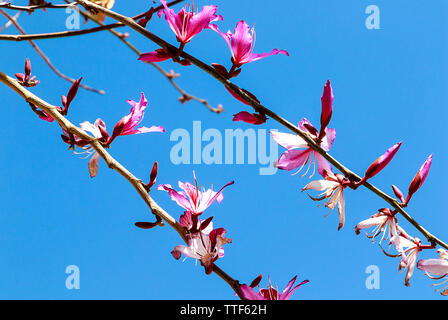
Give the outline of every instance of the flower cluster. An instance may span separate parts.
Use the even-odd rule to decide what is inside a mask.
[[[122,118],[115,126],[111,136],[107,133],[106,125],[102,119],[97,119],[94,124],[87,121],[80,124],[81,129],[88,132],[106,148],[109,148],[111,144],[118,136],[131,135],[143,133],[158,132],[165,132],[165,130],[162,126],[142,127],[137,127],[143,119],[145,110],[148,104],[146,98],[142,92],[139,102],[131,100],[126,101],[131,105],[130,113]],[[62,138],[65,143],[69,144],[73,149],[75,145],[84,150],[82,153],[86,153],[87,157],[92,156],[88,164],[89,172],[92,178],[96,176],[98,171],[99,155],[90,144],[90,140],[83,139],[73,134],[63,130]]]
[[[179,219],[180,223],[185,229],[187,233],[187,246],[183,245],[176,246],[171,253],[175,259],[180,259],[181,255],[199,260],[202,266],[204,266],[206,274],[210,274],[213,270],[214,262],[225,255],[223,247],[226,243],[232,243],[231,239],[224,237],[227,231],[222,228],[213,228],[212,216],[205,220],[199,220],[199,216],[216,200],[219,204],[224,199],[223,191],[227,186],[232,185],[234,181],[229,182],[216,193],[212,188],[206,190],[198,187],[196,177],[193,171],[194,181],[194,185],[188,182],[178,182],[178,186],[183,191],[175,191],[170,184],[163,184],[157,187],[158,190],[166,191],[173,201],[174,201],[185,210],[184,214]]]

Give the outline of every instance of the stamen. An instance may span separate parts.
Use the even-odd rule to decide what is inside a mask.
[[[293,176],[299,173],[307,163],[309,160],[309,155],[307,159],[305,160],[307,161],[304,161],[301,167],[294,173],[291,175]]]

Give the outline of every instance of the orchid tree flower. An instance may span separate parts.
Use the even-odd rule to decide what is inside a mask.
[[[70,134],[63,129],[63,135],[61,135],[63,141],[71,145],[75,145],[79,147],[85,151],[77,154],[87,154],[86,158],[91,157],[88,163],[88,167],[91,178],[95,177],[98,171],[99,155],[93,148],[89,143],[89,141]],[[93,125],[90,122],[86,121],[80,124],[81,129],[90,133],[103,144],[105,144],[109,138],[104,121],[102,119],[98,118]]]
[[[373,215],[369,218],[358,223],[355,227],[355,232],[358,236],[361,230],[369,228],[374,227],[369,236],[366,232],[367,237],[371,238],[373,242],[376,237],[381,233],[383,234],[379,242],[380,244],[386,236],[389,240],[396,236],[402,234],[407,236],[406,232],[398,225],[396,215],[397,211],[393,211],[388,208],[381,208],[378,213]]]
[[[288,52],[284,50],[273,49],[271,52],[259,54],[253,53],[255,42],[255,27],[250,28],[246,22],[242,20],[243,21],[238,22],[233,33],[230,30],[226,33],[221,32],[215,24],[210,27],[217,32],[226,42],[231,52],[232,56],[231,60],[233,65],[228,74],[228,78],[234,76],[234,72],[238,72],[236,69],[247,63],[254,62],[272,55],[283,54],[289,56]]]
[[[347,186],[351,182],[340,174],[335,174],[330,170],[324,170],[324,180],[320,180],[309,182],[303,189],[302,187],[302,192],[308,190],[324,191],[316,198],[310,196],[311,199],[315,201],[320,201],[326,199],[325,207],[330,208],[330,213],[338,205],[339,221],[338,231],[344,226],[345,222],[345,202],[344,198],[343,191]]]
[[[190,42],[192,38],[205,29],[212,29],[211,25],[212,23],[223,19],[221,15],[216,15],[217,11],[217,6],[211,5],[204,6],[200,12],[193,7],[184,7],[176,14],[174,10],[169,8],[166,1],[160,0],[160,1],[165,8],[158,11],[159,19],[164,13],[165,19],[172,30],[175,34],[178,42],[180,42],[180,46],[177,55],[180,55],[186,43]],[[157,51],[142,54],[139,59],[140,60],[148,62],[158,62],[174,58],[176,55],[164,49],[158,49]]]
[[[325,171],[331,172],[331,166],[327,160],[315,150],[308,146],[307,142],[295,134],[283,133],[275,131],[271,131],[272,138],[281,146],[287,149],[273,165],[280,169],[290,171],[299,168],[296,173],[300,172],[307,163],[308,167],[306,171],[302,176],[307,175],[312,164],[314,168],[310,178],[314,175],[317,162],[318,172],[325,178]],[[331,128],[325,128],[325,135],[319,143],[321,148],[326,151],[330,150],[336,137],[336,130]],[[317,140],[319,133],[305,117],[298,125],[299,128],[307,133]]]
[[[405,278],[405,285],[408,286],[410,285],[409,281],[414,271],[416,265],[418,253],[424,249],[431,249],[434,247],[431,245],[423,245],[419,238],[406,237],[402,235],[398,235],[391,238],[391,243],[393,243],[396,249],[401,255],[401,260],[399,266],[399,270],[408,269]]]
[[[223,200],[224,197],[222,193],[225,188],[230,185],[234,184],[234,180],[228,183],[217,192],[213,191],[211,188],[206,190],[202,187],[201,191],[198,187],[196,177],[193,171],[194,181],[194,186],[188,182],[183,183],[179,181],[178,185],[183,191],[179,191],[174,190],[170,184],[164,184],[157,187],[157,190],[162,190],[167,191],[173,201],[174,201],[180,206],[191,213],[194,217],[202,214],[215,200],[219,203]]]
[[[140,100],[138,103],[132,100],[126,100],[132,107],[129,114],[121,119],[115,126],[113,130],[112,136],[108,139],[107,145],[110,145],[115,138],[119,136],[139,134],[143,133],[158,132],[165,132],[165,129],[161,126],[156,126],[135,128],[140,124],[143,119],[145,110],[148,104],[143,92]]]
[[[244,284],[240,286],[243,298],[247,300],[289,300],[294,292],[304,284],[309,282],[309,280],[305,280],[300,283],[294,287],[293,286],[297,278],[297,276],[291,279],[289,283],[280,294],[277,286],[272,286],[271,282],[269,277],[269,284],[267,288],[262,288],[258,287],[258,292],[253,289],[259,285],[258,284],[261,280],[261,274],[250,285]]]
[[[227,243],[231,243],[233,239],[225,238],[226,230],[222,228],[212,229],[210,233],[206,233],[210,230],[205,229],[194,236],[190,236],[188,239],[188,246],[182,245],[176,246],[171,253],[176,260],[180,259],[182,254],[186,257],[193,258],[200,261],[202,266],[204,266],[206,274],[209,274],[213,271],[214,263],[217,259],[224,257],[224,251],[223,246]]]
[[[448,274],[448,251],[442,249],[438,249],[437,252],[439,255],[439,259],[435,259],[419,260],[417,264],[417,268],[425,272],[425,274],[432,279],[440,279],[445,278]],[[448,296],[448,284],[442,288],[435,291],[441,291],[441,295]],[[432,284],[435,285],[440,285],[448,283],[448,278],[442,282],[438,284]]]
[[[426,179],[428,175],[432,162],[433,155],[431,154],[421,167],[413,179],[409,187],[408,194],[405,203],[406,206],[409,202],[414,193],[422,186]]]

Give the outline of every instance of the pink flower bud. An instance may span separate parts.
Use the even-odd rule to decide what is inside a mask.
[[[425,180],[428,175],[432,162],[432,157],[433,155],[431,154],[421,167],[413,179],[409,187],[406,203],[408,203],[412,196],[423,184]]]
[[[330,80],[328,80],[324,88],[323,94],[321,98],[322,107],[321,118],[321,122],[320,137],[323,137],[325,134],[325,130],[330,122],[332,115],[333,107],[333,103],[334,97],[332,89],[330,82]]]
[[[392,190],[393,188],[394,193],[399,200],[403,203],[405,202],[404,199],[404,198],[403,194],[399,188],[394,185],[392,185]]]
[[[233,115],[233,121],[241,121],[252,124],[257,125],[265,124],[267,119],[265,115],[255,113],[253,114],[250,113],[245,111],[240,112],[240,113]]]
[[[393,158],[398,151],[402,144],[402,142],[399,142],[387,150],[386,153],[381,156],[373,162],[367,170],[364,177],[358,184],[361,185],[369,179],[376,175],[377,174],[386,167]]]
[[[30,79],[31,73],[31,64],[29,59],[27,57],[25,65],[25,82],[26,82]]]

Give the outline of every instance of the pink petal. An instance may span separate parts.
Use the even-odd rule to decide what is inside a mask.
[[[417,268],[421,270],[429,273],[434,275],[441,276],[448,274],[448,260],[442,259],[428,259],[426,260],[420,260],[417,265]]]
[[[290,171],[300,167],[307,162],[311,160],[310,158],[312,149],[306,149],[304,150],[289,150],[283,153],[280,157],[274,164],[274,166],[280,169]]]
[[[245,284],[244,284],[240,286],[240,288],[243,298],[249,300],[268,300],[260,294],[254,291],[252,288]]]
[[[88,163],[88,167],[91,179],[92,178],[93,178],[97,175],[98,169],[99,159],[99,155],[96,151],[95,153],[89,161]]]
[[[318,152],[314,151],[314,155],[317,162],[318,167],[318,171],[321,176],[324,177],[327,175],[327,172],[332,172],[332,169],[330,163],[321,155]]]
[[[281,54],[285,54],[285,55],[289,56],[289,54],[287,51],[283,50],[273,49],[270,53],[266,53],[258,54],[252,53],[247,60],[246,63],[258,61],[259,60],[265,58],[269,56]]]
[[[157,190],[162,190],[167,191],[172,200],[174,201],[180,206],[189,211],[192,211],[192,206],[185,194],[178,192],[172,188],[170,184],[165,184],[157,187]]]
[[[274,131],[270,131],[273,140],[283,147],[288,150],[295,149],[299,149],[308,148],[308,144],[300,137],[294,134],[285,133]]]

